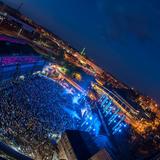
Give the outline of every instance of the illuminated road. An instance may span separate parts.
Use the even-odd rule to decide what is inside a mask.
[[[111,91],[103,87],[99,86],[96,84],[92,84],[92,86],[101,96],[104,95],[110,99],[113,103],[114,104],[121,110],[123,115],[125,115],[125,121],[133,127],[135,131],[140,134],[144,134],[146,131],[146,129],[150,127],[151,128],[154,130],[160,125],[159,119],[155,119],[154,121],[148,121],[144,119],[139,117],[139,111],[136,110],[129,104],[123,99],[119,96]]]

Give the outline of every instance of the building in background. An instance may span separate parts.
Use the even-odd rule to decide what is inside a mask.
[[[112,159],[108,152],[104,149],[103,149],[99,151],[88,160],[112,160]]]

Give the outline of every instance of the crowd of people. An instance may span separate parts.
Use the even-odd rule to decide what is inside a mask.
[[[24,79],[20,79],[15,81],[9,81],[1,84],[0,89],[0,124],[1,128],[0,133],[1,137],[5,138],[6,143],[11,142],[20,150],[34,159],[44,160],[51,159],[54,148],[53,143],[59,135],[61,133],[67,129],[75,129],[75,119],[65,112],[64,107],[72,107],[72,97],[65,93],[64,89],[56,83],[46,77],[38,75],[34,75]]]

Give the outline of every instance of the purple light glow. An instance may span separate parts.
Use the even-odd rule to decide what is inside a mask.
[[[32,56],[28,57],[30,56],[8,56],[6,57],[2,57],[1,60],[1,65],[11,65],[21,63],[33,63],[41,59],[38,57]]]
[[[1,35],[0,37],[0,41],[6,41],[11,43],[24,44],[22,45],[26,44],[26,42],[22,40],[19,40],[12,38],[4,36]]]

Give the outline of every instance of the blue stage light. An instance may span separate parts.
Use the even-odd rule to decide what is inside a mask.
[[[77,96],[73,97],[73,104],[78,104],[79,98],[80,97]]]
[[[92,116],[88,119],[92,120]]]

